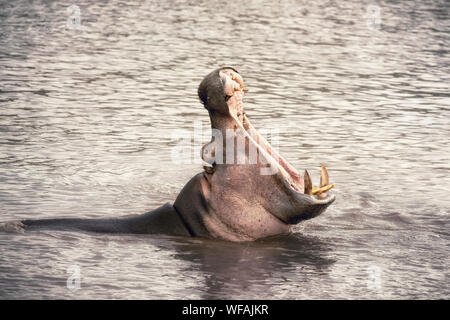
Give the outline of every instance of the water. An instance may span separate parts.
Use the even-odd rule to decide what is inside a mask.
[[[279,131],[280,153],[300,170],[307,168],[317,183],[321,161],[326,164],[338,199],[322,216],[299,225],[292,236],[247,243],[239,243],[160,236],[114,235],[62,232],[0,233],[0,298],[126,299],[243,298],[279,299],[362,298],[388,299],[449,298],[450,128],[449,2],[445,1],[387,1],[383,2],[337,1],[233,1],[75,1],[81,13],[80,29],[65,1],[0,1],[0,221],[53,217],[113,217],[144,212],[174,199],[186,182],[202,168],[198,162],[172,163],[170,154],[177,142],[171,135],[174,130],[185,130],[190,137],[197,122],[208,127],[208,118],[195,93],[201,78],[218,66],[233,65],[243,75],[250,91],[245,99],[246,110],[256,128]],[[80,290],[69,290],[66,285],[72,266],[79,266],[81,279]]]

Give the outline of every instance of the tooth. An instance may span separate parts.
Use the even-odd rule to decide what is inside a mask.
[[[330,184],[332,185],[328,185],[323,187],[318,188],[316,187],[312,190],[312,194],[315,195],[319,195],[328,191],[334,187],[336,185],[334,184]]]
[[[231,75],[231,79],[234,80],[235,80],[236,77],[235,76],[232,72]]]
[[[324,165],[322,163],[321,165],[321,174],[320,183],[320,187],[323,187],[329,185],[329,178],[328,173]]]
[[[304,194],[312,195],[312,184],[311,179],[307,170],[305,170],[304,175]]]

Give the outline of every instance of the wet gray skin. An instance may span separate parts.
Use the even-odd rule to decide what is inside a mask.
[[[205,163],[204,172],[198,174],[191,179],[181,191],[173,205],[166,204],[155,210],[136,216],[111,219],[57,219],[27,220],[21,221],[27,230],[43,229],[74,230],[114,233],[141,233],[207,237],[235,241],[250,241],[270,236],[290,233],[292,225],[319,215],[336,199],[332,192],[325,192],[313,194],[311,180],[306,171],[304,178],[278,154],[262,136],[253,127],[243,109],[243,97],[245,92],[243,79],[235,69],[227,67],[213,71],[203,79],[198,90],[199,98],[209,113],[213,135],[211,141],[202,148],[202,157]],[[320,187],[328,186],[328,174],[323,166]]]
[[[184,188],[176,200],[174,206],[195,235],[209,236],[236,241],[254,240],[260,238],[290,232],[290,226],[304,220],[315,217],[321,213],[335,200],[335,196],[329,192],[317,196],[309,194],[312,186],[308,174],[306,178],[308,185],[305,189],[305,182],[295,169],[288,164],[253,127],[243,109],[243,97],[245,92],[242,78],[234,68],[222,68],[214,71],[204,78],[199,87],[198,92],[200,99],[209,113],[213,134],[211,142],[203,147],[202,154],[203,160],[211,165],[205,168],[205,172],[194,177]],[[234,150],[234,154],[226,151],[229,144],[229,150]],[[256,151],[252,155],[249,150]]]

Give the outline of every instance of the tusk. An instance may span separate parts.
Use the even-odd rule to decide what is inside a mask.
[[[334,187],[336,185],[334,184],[330,184],[332,185],[327,185],[323,187],[317,188],[317,187],[313,189],[311,193],[314,195],[319,195],[328,191]]]
[[[312,182],[308,172],[305,169],[304,176],[304,194],[312,195]]]
[[[329,185],[329,178],[328,173],[324,165],[322,163],[321,166],[321,174],[320,183],[320,187],[324,187],[328,185]]]

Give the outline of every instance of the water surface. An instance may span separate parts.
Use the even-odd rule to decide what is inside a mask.
[[[186,182],[202,169],[199,162],[173,163],[171,153],[178,141],[171,136],[177,129],[194,138],[194,125],[200,123],[207,132],[208,118],[195,93],[204,75],[219,66],[232,65],[242,74],[250,90],[245,99],[247,112],[256,128],[279,131],[279,152],[300,170],[308,169],[317,184],[321,162],[326,163],[338,199],[322,216],[297,226],[292,236],[240,244],[193,238],[54,232],[12,233],[0,231],[0,298],[97,299],[280,299],[381,298],[390,299],[449,298],[450,128],[449,2],[445,1],[247,1],[243,2],[203,1],[76,1],[81,17],[79,28],[65,1],[0,1],[0,221],[54,217],[111,217],[141,213],[173,201]],[[66,286],[70,266],[80,267],[81,289],[69,290]]]

